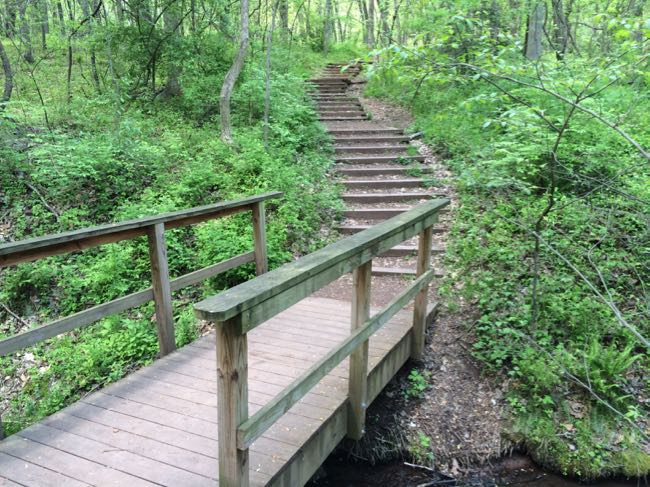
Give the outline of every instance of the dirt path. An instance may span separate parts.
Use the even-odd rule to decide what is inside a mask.
[[[408,363],[402,375],[395,380],[368,411],[368,430],[365,439],[352,446],[352,454],[358,458],[373,461],[400,458],[408,451],[418,461],[455,476],[470,472],[475,467],[501,455],[505,446],[500,436],[502,429],[502,391],[482,375],[480,367],[471,357],[473,319],[466,302],[454,302],[459,309],[451,314],[444,303],[435,308],[443,310],[429,328],[426,355],[423,364]],[[428,146],[405,135],[404,130],[413,122],[408,111],[380,100],[363,98],[358,67],[349,68],[343,75],[339,65],[328,65],[323,74],[313,81],[317,87],[315,95],[321,119],[334,139],[336,161],[334,172],[344,185],[345,218],[337,229],[343,235],[355,233],[429,199],[444,195],[452,200],[451,211],[441,217],[440,224],[435,227],[432,254],[433,265],[441,271],[449,223],[456,201],[451,174]],[[372,306],[383,306],[405,286],[415,270],[417,239],[402,244],[373,261]],[[417,366],[429,385],[419,398],[405,397],[404,391],[409,388],[408,372]],[[353,280],[348,274],[320,291],[318,295],[335,298],[349,294]],[[430,303],[438,303],[436,285],[431,290]],[[434,319],[435,312],[432,306],[430,320]]]

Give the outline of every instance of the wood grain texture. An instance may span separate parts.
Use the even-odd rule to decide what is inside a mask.
[[[69,331],[89,325],[105,317],[122,312],[141,305],[154,299],[152,287],[93,307],[88,309],[43,325],[0,341],[0,356],[4,356],[31,345]],[[254,252],[248,252],[196,271],[184,275],[170,281],[171,290],[176,291],[190,285],[196,284],[216,275],[254,260]]]
[[[212,333],[109,386],[86,397],[58,413],[0,443],[0,475],[10,485],[42,486],[123,485],[134,486],[167,485],[177,487],[216,486],[219,478],[220,438],[228,429],[221,422],[216,353],[219,337]],[[247,462],[250,485],[303,486],[347,432],[349,360],[344,360],[283,414],[250,445]],[[351,336],[351,303],[322,298],[309,298],[297,304],[248,334],[248,400],[244,402],[252,414],[259,411],[320,361],[325,360],[334,345]],[[410,356],[412,319],[410,312],[400,311],[403,299],[412,299],[412,295],[392,303],[389,310],[370,310],[384,324],[369,335],[368,397],[373,399]],[[244,373],[240,361],[236,380],[229,385],[243,395],[240,379]],[[359,335],[349,346],[348,354],[368,337]],[[237,420],[230,420],[230,436]],[[232,456],[232,449],[225,449],[224,457]],[[234,369],[222,375],[232,379]],[[396,312],[395,316],[387,322],[387,315]],[[241,464],[241,456],[233,463]],[[246,415],[240,409],[240,419]]]
[[[261,201],[252,205],[252,212],[253,232],[256,269],[256,273],[258,276],[268,272],[268,259],[267,254],[266,231],[265,206],[264,201]]]
[[[324,248],[245,283],[196,304],[194,308],[198,317],[207,321],[220,322],[241,314],[243,330],[250,330],[275,314],[284,310],[344,274],[436,223],[438,212],[449,204],[449,199],[440,199],[427,202],[364,231],[334,243]]]
[[[152,285],[155,307],[155,314],[160,356],[164,356],[176,349],[171,290],[168,265],[166,243],[164,233],[164,223],[159,223],[147,229],[150,262],[152,279]]]
[[[349,379],[349,402],[350,408],[348,416],[348,438],[359,440],[363,436],[365,428],[365,412],[367,408],[367,386],[369,341],[365,340],[350,354]],[[372,260],[365,263],[353,271],[353,291],[351,311],[351,329],[352,333],[363,327],[370,316],[370,307]]]
[[[256,203],[281,196],[281,192],[270,192],[251,197],[188,209],[132,220],[109,224],[24,240],[0,245],[0,266],[8,266],[49,256],[70,252],[78,251],[104,244],[146,235],[146,228],[161,223],[165,225],[165,229],[169,229],[209,220],[239,212],[250,210],[252,205]]]
[[[413,316],[413,341],[412,354],[411,358],[415,360],[421,360],[424,351],[426,330],[428,286],[425,286],[415,297]],[[429,271],[431,260],[432,232],[432,228],[430,227],[423,230],[419,235],[416,274],[419,276]]]

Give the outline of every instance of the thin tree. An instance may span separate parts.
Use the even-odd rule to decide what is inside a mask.
[[[220,94],[221,135],[221,139],[227,143],[232,143],[232,131],[230,107],[230,101],[233,89],[245,62],[249,43],[249,0],[241,0],[241,26],[238,52],[232,65],[227,73],[222,86]]]
[[[13,89],[13,73],[10,61],[3,44],[0,40],[0,60],[2,63],[3,70],[5,78],[3,94],[0,100],[0,110],[1,112],[9,101],[10,101]]]

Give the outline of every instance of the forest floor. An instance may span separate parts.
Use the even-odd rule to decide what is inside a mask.
[[[445,301],[441,302],[435,285],[431,287],[430,302],[439,302],[441,310],[433,325],[429,327],[425,357],[421,364],[409,363],[368,410],[367,434],[362,441],[352,446],[349,452],[354,458],[374,463],[414,457],[421,463],[454,477],[462,477],[475,471],[476,467],[501,456],[508,447],[501,437],[503,426],[503,385],[481,373],[481,366],[472,358],[471,351],[473,340],[471,329],[475,318],[470,305],[460,300],[455,300],[452,313]],[[371,116],[372,122],[406,130],[413,121],[407,110],[381,100],[363,97],[362,91],[364,84],[352,85],[349,91],[359,96],[365,109]],[[448,220],[453,217],[456,200],[452,175],[430,147],[418,141],[412,141],[433,171],[434,177],[452,203],[450,212],[441,217],[444,228],[448,229]],[[372,306],[377,307],[383,306],[409,283],[404,278],[372,276]],[[335,298],[350,293],[352,278],[348,274],[320,291],[318,295]],[[427,388],[417,397],[407,392],[412,385],[408,375],[413,369],[428,382]],[[450,236],[447,231],[434,237],[434,245],[444,246]],[[440,261],[434,258],[434,265],[440,265]]]

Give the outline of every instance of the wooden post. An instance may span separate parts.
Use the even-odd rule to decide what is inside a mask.
[[[253,231],[254,241],[254,245],[256,269],[256,273],[258,276],[267,272],[268,270],[268,263],[266,237],[265,206],[264,200],[253,204],[252,210]]]
[[[165,356],[176,349],[169,274],[163,222],[147,228],[152,277],[152,283],[155,305],[155,309],[158,338],[160,350],[160,356]]]
[[[225,487],[249,487],[249,456],[248,449],[240,451],[237,447],[237,429],[248,417],[247,344],[247,337],[241,331],[239,316],[216,325],[217,384],[218,441],[219,447],[218,457],[219,467],[219,485]]]
[[[0,440],[3,440],[4,438],[4,431],[2,422],[2,418],[0,414]]]
[[[348,437],[357,440],[361,439],[365,431],[365,415],[367,407],[368,343],[367,339],[350,355],[349,378],[349,392],[350,412],[348,418]],[[353,270],[353,287],[352,306],[351,327],[353,331],[362,326],[369,319],[370,311],[370,292],[372,260]]]
[[[413,339],[411,357],[415,360],[421,360],[424,351],[426,328],[426,321],[428,290],[428,284],[416,296],[414,302],[413,327]],[[417,276],[420,276],[430,268],[432,239],[432,227],[428,227],[419,234],[419,240],[417,264]]]

